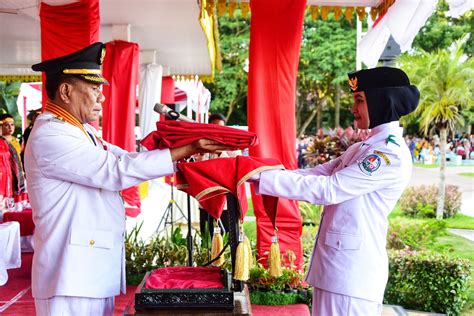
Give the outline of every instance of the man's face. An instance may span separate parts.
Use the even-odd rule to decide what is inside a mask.
[[[15,126],[13,122],[4,122],[2,126],[2,135],[4,136],[8,136],[13,135],[15,128]]]
[[[102,109],[102,104],[105,100],[104,96],[101,89],[101,84],[95,83],[87,82],[83,80],[76,80],[70,85],[72,86],[71,91],[70,98],[71,110],[75,113],[71,113],[83,123],[88,123],[99,119],[99,115]]]
[[[355,127],[361,129],[368,129],[370,124],[368,109],[365,93],[362,91],[358,92],[353,92],[354,102],[351,110],[354,116],[354,119]]]

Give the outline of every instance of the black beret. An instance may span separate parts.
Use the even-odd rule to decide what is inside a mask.
[[[408,76],[401,70],[397,68],[385,67],[378,67],[376,68],[366,69],[353,72],[348,74],[349,80],[349,85],[353,93],[354,92],[363,91],[371,89],[386,88],[397,87],[410,86],[410,82]]]
[[[33,71],[41,71],[46,73],[46,76],[69,75],[77,76],[84,80],[95,83],[104,84],[108,85],[108,81],[102,76],[101,68],[105,55],[105,45],[99,41],[71,54],[48,60],[47,60],[32,66]]]
[[[408,114],[415,110],[419,102],[420,94],[416,86],[410,84],[408,76],[401,70],[397,68],[385,67],[376,67],[378,68],[367,69],[358,71],[348,74],[350,87],[353,92],[357,92],[364,91],[366,98],[369,117],[369,129],[379,125],[394,121],[398,121],[400,117]]]

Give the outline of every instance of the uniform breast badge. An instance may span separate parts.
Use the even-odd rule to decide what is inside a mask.
[[[378,155],[374,154],[371,154],[367,156],[358,164],[361,171],[366,174],[371,175],[380,168],[381,163],[381,159]]]

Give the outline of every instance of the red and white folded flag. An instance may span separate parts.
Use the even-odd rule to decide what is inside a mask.
[[[154,149],[174,148],[189,144],[199,139],[205,138],[213,140],[230,147],[241,149],[247,148],[256,145],[258,141],[255,133],[250,132],[230,127],[213,124],[192,123],[180,121],[165,121],[156,123],[157,130],[147,135],[140,143],[149,150]]]

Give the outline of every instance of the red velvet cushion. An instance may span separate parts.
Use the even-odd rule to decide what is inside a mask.
[[[221,269],[216,267],[188,267],[179,266],[175,267],[160,268],[152,271],[146,281],[145,288],[150,289],[178,289],[201,288],[223,288]]]

